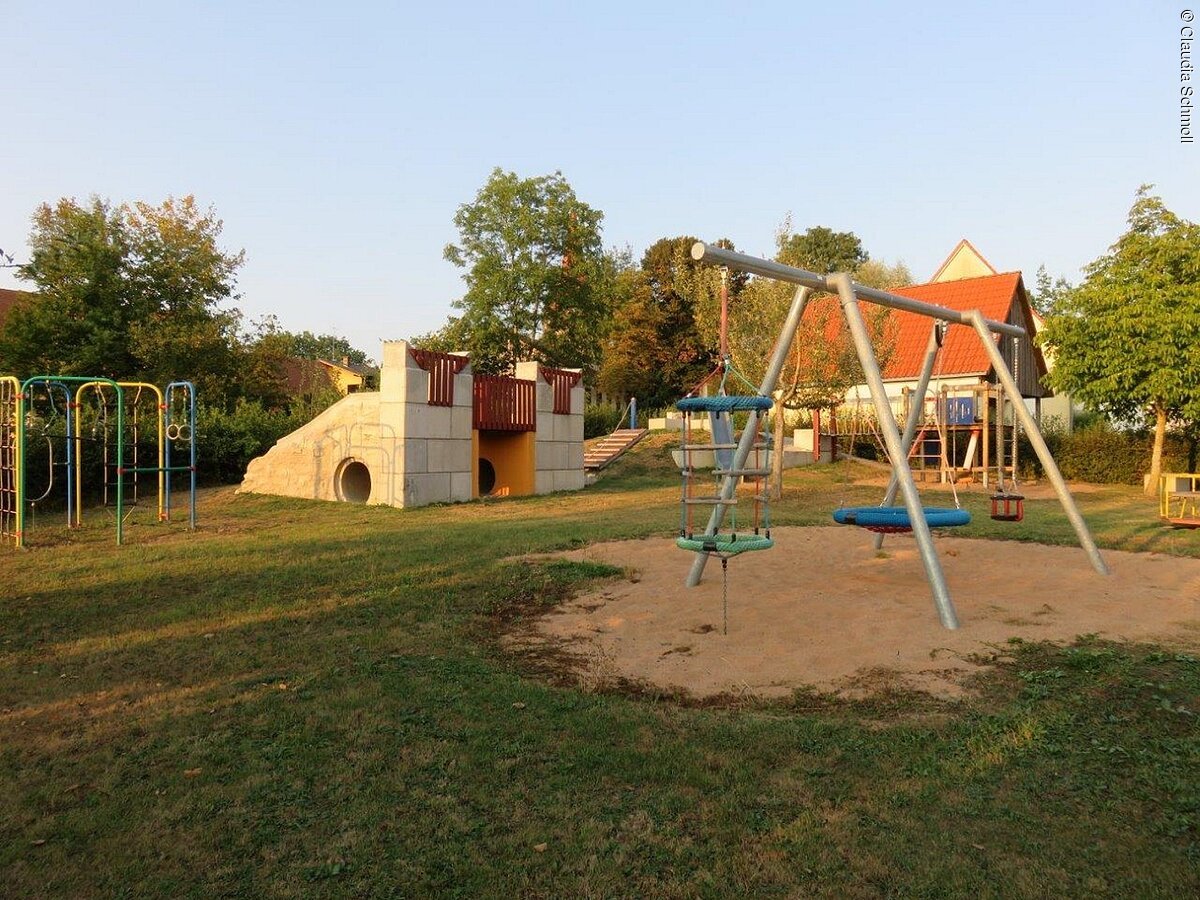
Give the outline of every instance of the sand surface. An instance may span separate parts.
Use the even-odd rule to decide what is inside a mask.
[[[693,557],[665,539],[598,544],[563,556],[629,567],[631,578],[608,582],[542,618],[519,641],[562,643],[585,660],[581,678],[596,681],[622,677],[702,697],[725,693],[782,696],[803,685],[847,695],[869,693],[886,685],[911,688],[942,696],[961,695],[965,680],[1010,639],[1070,641],[1087,633],[1111,639],[1152,641],[1200,649],[1200,560],[1103,550],[1112,575],[1097,575],[1081,548],[940,537],[934,538],[961,625],[957,632],[941,628],[912,536],[888,536],[884,558],[875,555],[871,533],[847,527],[776,528],[774,550],[743,555],[728,562],[728,635],[722,633],[722,585],[720,561],[711,559],[702,585],[689,589],[682,585]]]

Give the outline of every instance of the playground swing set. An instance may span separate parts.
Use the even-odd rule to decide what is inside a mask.
[[[995,335],[1026,339],[1023,327],[987,319],[977,310],[959,311],[857,284],[845,273],[822,275],[699,242],[692,247],[692,259],[796,285],[796,290],[761,383],[753,394],[731,396],[725,393],[729,365],[727,348],[722,340],[723,374],[717,397],[688,396],[676,404],[684,412],[682,518],[677,545],[696,554],[685,583],[692,588],[700,583],[709,556],[720,557],[724,571],[729,558],[747,550],[769,549],[774,543],[770,538],[766,483],[769,471],[747,463],[764,445],[759,432],[782,368],[811,296],[818,291],[836,294],[866,380],[892,474],[884,498],[878,506],[842,508],[833,512],[834,521],[874,531],[876,549],[888,533],[913,533],[940,622],[947,629],[957,629],[959,622],[932,539],[931,528],[966,525],[971,513],[958,507],[956,489],[954,509],[923,506],[908,460],[946,330],[956,324],[974,329],[992,364],[1002,390],[1012,399],[1014,460],[1017,425],[1024,429],[1093,568],[1104,576],[1109,572],[1030,412],[1022,401],[1017,381],[998,348]],[[865,301],[929,317],[933,322],[919,379],[902,435],[893,412],[859,304]],[[998,485],[990,500],[993,520],[1018,523],[1024,517],[1024,497],[1018,492],[1014,470],[1010,490],[1004,483],[1002,407],[997,409]],[[738,483],[749,479],[756,484],[754,534],[738,535],[735,526],[722,532],[727,511],[735,506]],[[729,453],[711,471],[719,483],[715,495],[695,496],[689,487],[696,477],[689,453],[708,451]],[[690,436],[690,415],[709,412],[713,436],[712,444],[696,443]],[[744,411],[748,418],[737,439],[721,440],[719,420],[735,411]],[[712,506],[704,531],[693,528],[690,507],[696,503]],[[760,515],[766,534],[759,536]],[[895,505],[898,492],[904,505]]]
[[[189,530],[196,526],[196,392],[192,382],[172,382],[163,390],[152,384],[86,376],[40,375],[22,381],[13,376],[0,376],[0,542],[19,548],[28,547],[28,537],[40,506],[62,502],[67,529],[82,528],[87,474],[94,473],[97,454],[102,483],[92,493],[110,513],[115,526],[117,545],[123,544],[125,526],[133,512],[149,497],[144,481],[153,475],[156,522],[172,521],[172,475],[186,476]],[[152,445],[153,457],[144,458]]]

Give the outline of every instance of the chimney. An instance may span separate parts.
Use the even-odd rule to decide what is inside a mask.
[[[342,365],[348,368],[350,363],[348,355],[344,355],[341,359]]]

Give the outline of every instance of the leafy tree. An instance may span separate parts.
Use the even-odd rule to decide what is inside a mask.
[[[837,232],[822,226],[811,227],[801,234],[788,234],[789,226],[785,221],[781,234],[777,235],[778,251],[776,259],[782,263],[820,274],[836,272],[857,272],[869,257],[859,238],[851,232]]]
[[[648,410],[674,402],[708,373],[718,359],[721,270],[695,263],[689,252],[696,239],[690,236],[660,239],[647,249],[637,269],[624,268],[616,282],[617,305],[612,329],[605,343],[603,361],[597,380],[602,391],[635,395]],[[729,288],[731,306],[736,304],[737,296],[746,279],[741,273],[731,273]],[[717,245],[732,249],[732,243],[722,239]]]
[[[125,261],[129,251],[128,240],[119,211],[95,197],[86,207],[71,200],[62,200],[54,207],[44,205],[34,214],[31,261],[17,271],[22,278],[36,282],[39,295],[13,307],[0,338],[0,369],[25,373],[128,375],[135,364],[128,343],[128,322],[134,313],[125,292]]]
[[[843,324],[839,298],[830,294],[813,295],[794,339],[777,386],[774,413],[776,439],[774,493],[780,494],[783,457],[784,418],[788,411],[833,409],[842,403],[847,391],[865,379],[853,342]],[[777,236],[777,261],[818,272],[849,271],[860,284],[887,289],[911,283],[911,275],[902,262],[891,265],[871,259],[853,233],[836,233],[821,227],[810,228],[802,235],[790,235],[786,221]],[[737,316],[731,323],[731,344],[736,365],[754,381],[760,381],[796,290],[794,285],[756,277],[741,294]],[[891,309],[873,304],[861,305],[880,367],[886,366],[895,344]]]
[[[363,351],[355,347],[344,337],[331,334],[323,334],[317,335],[308,330],[298,333],[284,332],[290,341],[292,355],[305,359],[322,359],[339,363],[344,358],[354,365],[367,366],[373,365],[373,360]]]
[[[466,294],[452,305],[462,313],[449,321],[435,341],[470,351],[477,372],[509,371],[519,359],[532,358],[553,365],[580,366],[593,373],[599,361],[599,338],[608,322],[607,284],[610,274],[602,249],[600,229],[603,214],[579,200],[561,173],[525,179],[496,168],[473,202],[460,206],[454,220],[461,238],[444,249],[445,259],[465,270]]]
[[[1070,283],[1061,276],[1053,280],[1046,269],[1045,265],[1041,265],[1036,272],[1034,289],[1029,294],[1030,304],[1036,312],[1044,318],[1054,314],[1065,296],[1073,289]]]
[[[157,382],[190,377],[206,392],[224,392],[237,363],[235,344],[239,313],[220,304],[234,297],[235,276],[244,254],[225,252],[217,246],[222,224],[211,210],[202,211],[191,196],[178,200],[170,198],[157,207],[142,203],[115,207],[97,197],[82,205],[68,198],[39,208],[33,218],[30,261],[19,268],[19,276],[36,284],[37,295],[13,309],[0,336],[0,365],[6,369],[30,373],[56,373],[142,379]]]
[[[1129,228],[1104,254],[1085,268],[1086,281],[1062,297],[1039,338],[1055,350],[1055,366],[1049,382],[1118,421],[1146,417],[1154,422],[1154,440],[1147,494],[1156,492],[1167,425],[1170,419],[1193,424],[1200,420],[1200,261],[1200,226],[1174,215],[1152,191],[1152,185],[1140,186],[1128,217]]]

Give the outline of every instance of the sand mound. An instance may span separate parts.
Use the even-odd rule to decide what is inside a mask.
[[[884,557],[875,555],[870,533],[850,527],[777,528],[775,550],[744,555],[729,562],[729,632],[722,635],[722,582],[719,561],[711,560],[703,584],[690,590],[682,585],[692,558],[665,539],[599,544],[563,556],[630,567],[633,578],[609,583],[540,619],[526,639],[564,641],[587,660],[584,680],[627,678],[701,697],[729,693],[780,697],[803,685],[854,696],[891,684],[949,697],[961,693],[965,679],[985,663],[971,657],[992,654],[1010,638],[1068,641],[1087,633],[1110,639],[1147,640],[1200,649],[1200,560],[1104,550],[1113,575],[1096,575],[1080,548],[938,537],[936,544],[961,623],[959,631],[940,627],[914,540],[909,536],[888,537]]]

